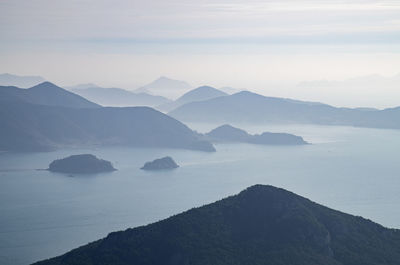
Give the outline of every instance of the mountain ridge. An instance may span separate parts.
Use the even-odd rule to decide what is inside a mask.
[[[228,94],[210,86],[201,86],[187,92],[174,101],[158,106],[157,109],[159,109],[163,111],[170,111],[178,107],[191,102],[202,101],[206,100],[223,96],[227,96]]]
[[[0,132],[0,151],[47,151],[56,149],[61,147],[125,145],[125,146],[142,147],[178,148],[205,151],[216,151],[210,142],[199,139],[198,135],[184,124],[169,116],[149,107],[131,107],[119,108],[95,106],[91,108],[84,108],[33,104],[17,97],[0,97],[0,118],[2,125]],[[47,86],[34,89],[47,90]],[[14,91],[16,87],[6,87]],[[57,101],[51,101],[52,104],[57,104]],[[60,97],[61,103],[66,104]],[[5,90],[0,88],[0,93]],[[39,101],[43,101],[42,97]]]
[[[240,122],[255,123],[287,123],[349,126],[379,128],[400,129],[400,108],[395,108],[380,110],[370,109],[368,112],[363,109],[339,108],[325,104],[316,102],[309,102],[283,98],[267,97],[247,91],[243,91],[232,95],[224,97],[216,98],[204,101],[187,103],[167,113],[181,121],[190,122],[201,122],[236,123]]]
[[[171,99],[175,99],[188,91],[193,88],[187,82],[168,78],[164,76],[162,76],[149,83],[134,90],[135,93],[143,92],[151,94],[156,95],[162,96]]]
[[[140,264],[145,265],[224,264],[301,265],[400,265],[400,230],[386,228],[367,219],[340,212],[315,203],[308,199],[286,190],[267,185],[254,185],[237,194],[204,206],[192,209],[152,224],[111,233],[107,237],[78,248],[58,257],[36,263],[38,265],[89,265],[106,264],[111,265]]]
[[[0,86],[0,93],[1,97],[0,100],[5,101],[22,101],[28,103],[40,105],[52,106],[56,106],[76,108],[96,108],[100,106],[78,95],[64,89],[50,82],[46,81],[35,86],[25,89],[20,88],[13,86]]]
[[[34,86],[43,82],[46,81],[43,77],[39,76],[29,76],[15,75],[7,73],[2,73],[4,74],[0,74],[0,86],[14,86],[22,88],[26,88]]]
[[[164,97],[160,96],[153,95],[143,92],[136,93],[132,91],[127,90],[120,88],[105,88],[96,86],[96,87],[73,88],[69,90],[81,96],[99,104],[103,106],[127,107],[130,106],[148,106],[153,107],[171,102],[170,100]]]

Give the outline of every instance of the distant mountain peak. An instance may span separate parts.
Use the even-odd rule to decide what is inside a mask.
[[[227,86],[223,86],[225,87],[220,87],[219,90],[220,90],[230,95],[231,95],[240,91],[244,90],[245,89],[240,89]]]
[[[58,86],[48,81],[45,81],[41,83],[30,88],[32,89],[42,87],[56,87],[60,88]]]
[[[216,88],[206,85],[202,85],[204,86],[199,86],[199,87],[195,89],[199,90],[204,89],[217,90]]]
[[[15,100],[17,99],[26,103],[41,105],[52,106],[59,106],[75,108],[96,108],[100,106],[78,95],[64,89],[50,82],[46,81],[41,83],[27,89],[20,89],[15,87],[10,90],[6,93],[6,91],[3,91],[5,94],[1,95],[4,98],[12,98]]]
[[[239,99],[262,99],[271,98],[246,90],[244,90],[239,92],[238,92],[232,95],[231,96],[231,97]]]
[[[160,76],[160,77],[151,82],[150,85],[151,83],[160,82],[176,82],[182,84],[188,84],[187,82],[171,78],[164,76]]]
[[[238,92],[234,94],[233,95],[233,96],[237,95],[238,96],[246,96],[250,95],[255,96],[263,96],[261,95],[247,90],[243,90],[243,91]]]
[[[247,136],[247,132],[243,130],[232,126],[233,125],[228,124],[224,124],[212,130],[211,132],[221,130],[225,131],[223,132],[230,131],[236,131],[240,132],[238,131],[245,133]]]
[[[188,91],[193,88],[187,83],[188,82],[173,79],[163,76],[161,76],[155,80],[150,83],[139,88],[134,91],[137,93],[144,92],[149,93],[155,95],[159,95],[168,98],[176,99],[177,98]]]
[[[228,141],[237,142],[246,142],[251,136],[245,131],[241,129],[232,126],[228,124],[224,124],[212,130],[205,135],[209,136],[212,139],[224,140]]]
[[[223,96],[228,96],[228,94],[210,86],[201,86],[187,92],[181,96],[176,100],[173,102],[169,103],[159,106],[159,109],[165,111],[170,111],[178,107],[191,102],[194,102],[207,100]]]
[[[154,81],[180,81],[178,80],[172,79],[165,76],[161,76]]]
[[[52,91],[50,92],[58,91],[64,93],[72,93],[56,85],[55,84],[48,81],[46,81],[39,84],[28,89],[28,90],[37,91]]]
[[[200,86],[200,87],[193,89],[181,96],[178,100],[187,99],[189,99],[193,101],[204,100],[205,100],[221,96],[227,96],[228,94],[210,86]],[[195,98],[190,98],[193,97]]]
[[[69,90],[80,89],[85,89],[89,88],[100,87],[96,84],[92,83],[81,83],[83,84],[79,84],[72,86],[66,86],[65,88]]]
[[[45,81],[45,79],[39,76],[25,76],[15,75],[8,73],[2,73],[4,74],[0,74],[0,86],[15,86],[21,88],[26,88],[31,87]]]
[[[323,124],[327,125],[334,124],[347,125],[365,127],[390,128],[398,128],[399,124],[395,122],[395,114],[375,111],[363,111],[355,109],[343,109],[324,104],[317,102],[311,102],[296,100],[285,98],[269,97],[246,91],[242,91],[229,96],[216,98],[199,102],[193,102],[185,104],[168,112],[168,114],[182,121],[191,122],[207,122],[230,123],[246,122],[249,123],[282,123]]]

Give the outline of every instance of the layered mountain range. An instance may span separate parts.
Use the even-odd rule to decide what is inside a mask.
[[[229,96],[213,98],[208,100],[192,102],[183,105],[169,112],[169,115],[182,121],[191,122],[236,123],[242,122],[263,124],[268,123],[283,123],[333,125],[339,125],[363,127],[400,129],[400,107],[381,110],[376,109],[354,108],[339,108],[316,102],[309,102],[282,98],[268,97],[247,91],[243,91]]]
[[[91,102],[80,96],[65,90],[49,82],[45,82],[28,89],[20,89],[16,87],[0,87],[0,118],[2,125],[0,132],[0,151],[40,151],[63,147],[122,145],[144,147],[180,148],[207,151],[215,151],[214,147],[209,142],[199,139],[198,135],[182,123],[160,112],[148,107],[129,107],[123,108],[103,107]]]

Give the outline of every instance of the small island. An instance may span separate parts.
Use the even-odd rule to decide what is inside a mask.
[[[73,174],[71,173],[82,174],[89,174],[114,171],[116,170],[113,166],[111,162],[101,159],[99,159],[95,156],[91,154],[82,154],[78,155],[74,155],[61,159],[57,159],[50,163],[48,170],[53,172],[68,173]]]
[[[140,169],[145,170],[157,170],[174,169],[179,167],[179,166],[171,157],[167,156],[159,159],[155,159],[155,160],[150,162],[146,162],[142,168]]]
[[[214,142],[239,142],[255,144],[266,145],[303,145],[308,144],[302,137],[291,134],[285,133],[277,133],[265,132],[261,134],[252,135],[241,129],[232,126],[227,124],[216,128],[211,131],[205,135],[209,141]]]

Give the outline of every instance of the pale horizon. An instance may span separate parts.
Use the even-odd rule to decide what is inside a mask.
[[[192,86],[209,85],[219,88],[226,86],[246,89],[266,95],[317,101],[344,107],[374,107],[381,108],[399,106],[400,93],[393,87],[368,87],[367,91],[354,87],[304,90],[297,87],[298,83],[319,80],[342,81],[348,79],[378,74],[390,79],[400,73],[400,4],[396,1],[358,0],[344,1],[337,0],[325,1],[229,1],[225,0],[196,2],[185,0],[144,2],[120,0],[111,4],[107,1],[81,1],[57,2],[46,0],[32,2],[7,0],[0,3],[0,29],[2,41],[0,45],[0,71],[20,75],[39,75],[61,86],[69,86],[82,83],[94,83],[106,87],[119,87],[132,90],[161,76],[188,81]]]

